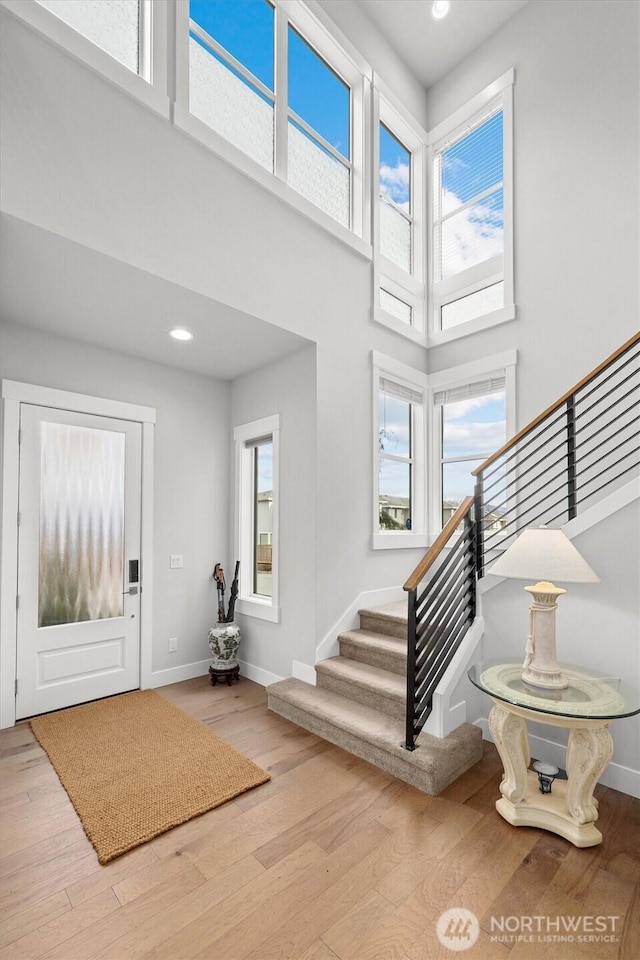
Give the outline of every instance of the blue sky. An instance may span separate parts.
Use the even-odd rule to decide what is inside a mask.
[[[294,30],[290,29],[288,40],[288,67],[289,81],[288,104],[297,114],[346,158],[350,156],[350,116],[349,89]],[[265,0],[190,0],[190,16],[270,90],[274,91],[274,8]]]

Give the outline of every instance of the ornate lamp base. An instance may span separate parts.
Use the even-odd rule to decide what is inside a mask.
[[[559,690],[568,687],[568,681],[561,671],[557,661],[556,650],[556,622],[557,598],[566,592],[564,589],[555,587],[552,583],[544,581],[523,588],[532,595],[533,601],[530,606],[530,627],[522,676],[524,682],[537,687]]]

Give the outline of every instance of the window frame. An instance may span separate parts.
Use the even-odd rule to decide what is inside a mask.
[[[189,111],[189,0],[175,0],[176,84],[173,119],[175,126],[216,153],[219,157],[264,187],[369,259],[371,255],[369,223],[368,170],[365,160],[366,93],[371,71],[354,47],[342,36],[324,12],[315,3],[312,10],[299,0],[268,0],[274,7],[275,52],[274,57],[274,172],[268,170]],[[311,138],[325,148],[322,136],[297,116],[288,106],[288,32],[289,24],[327,65],[350,88],[350,228],[344,226],[289,185],[287,180],[288,152],[288,126],[289,117],[305,131],[309,127]]]
[[[373,474],[372,549],[423,548],[428,545],[427,514],[426,508],[427,474],[426,456],[427,450],[426,436],[427,424],[427,374],[374,350],[371,354],[372,368],[373,442]],[[391,380],[422,394],[422,404],[412,404],[411,494],[412,512],[412,529],[401,531],[381,531],[379,525],[379,433],[380,429],[379,414],[380,377]]]
[[[280,415],[276,414],[259,420],[236,426],[233,432],[235,451],[235,555],[240,561],[239,585],[236,609],[239,614],[273,622],[280,622],[279,587],[279,499]],[[268,441],[272,443],[273,458],[272,523],[271,539],[272,553],[272,597],[255,593],[253,581],[254,568],[255,496],[254,451],[256,443]]]
[[[166,118],[170,118],[170,104],[167,87],[168,75],[167,55],[168,49],[168,7],[149,0],[140,0],[140,53],[139,72],[135,73],[114,57],[35,0],[0,0],[0,5],[14,16],[108,81]]]
[[[428,133],[428,217],[431,254],[428,259],[428,287],[430,292],[428,308],[428,345],[435,345],[457,339],[514,319],[516,315],[514,291],[513,235],[513,89],[516,73],[511,68]],[[482,123],[482,117],[493,104],[503,115],[503,254],[474,265],[454,276],[435,282],[434,276],[435,226],[434,194],[435,188],[435,159],[440,152]],[[502,307],[487,314],[448,328],[442,329],[441,312],[443,306],[497,283],[504,282],[504,299]]]
[[[516,431],[516,381],[517,351],[513,349],[505,352],[441,371],[430,375],[427,399],[427,419],[430,426],[429,435],[429,491],[428,495],[429,507],[429,527],[434,537],[443,529],[442,518],[443,500],[441,464],[442,460],[442,428],[441,405],[435,403],[435,394],[441,391],[461,387],[491,378],[505,376],[505,396],[506,438],[513,436]]]
[[[403,336],[420,343],[425,344],[426,256],[426,152],[427,134],[402,106],[379,76],[374,73],[372,91],[372,127],[371,150],[372,183],[373,295],[373,319]],[[379,130],[382,123],[410,154],[411,244],[412,272],[408,273],[380,252],[380,163]],[[412,307],[412,325],[404,323],[382,308],[380,301],[380,288]]]

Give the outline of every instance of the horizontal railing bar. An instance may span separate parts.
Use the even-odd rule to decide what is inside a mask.
[[[434,543],[416,567],[404,585],[403,590],[408,591],[416,588],[436,560],[443,548],[456,531],[459,524],[470,510],[474,501],[474,497],[466,497],[450,519]]]
[[[437,598],[443,591],[444,584],[449,583],[452,578],[460,573],[461,562],[470,556],[470,550],[463,550],[450,555],[453,559],[451,563],[447,563],[446,569],[440,568],[438,572],[438,582],[431,581],[428,586],[423,593],[420,599],[416,604],[416,618],[421,621],[424,617],[424,612],[431,603],[433,598]]]
[[[464,541],[469,540],[464,533],[460,535],[460,538],[454,544],[449,553],[444,559],[435,572],[432,578],[428,581],[416,602],[416,610],[420,609],[426,596],[438,590],[443,577],[451,567],[457,565],[460,557],[466,552],[466,547],[471,544]]]
[[[626,467],[615,477],[606,481],[597,488],[591,491],[579,502],[584,503],[599,492],[606,487],[616,479],[620,479],[625,474],[632,470],[636,467],[640,466],[640,460],[638,460]]]
[[[566,423],[563,423],[560,429],[536,447],[528,452],[525,456],[521,456],[521,450],[525,447],[539,439],[538,435],[533,437],[509,458],[515,461],[511,466],[506,467],[506,463],[496,468],[491,476],[493,476],[500,468],[505,469],[505,477],[514,470],[521,471],[522,465],[528,461],[541,451],[545,451],[545,453],[554,452],[564,444],[564,436],[566,435]],[[563,440],[549,451],[546,449],[549,442],[562,434]],[[496,481],[492,481],[494,486]],[[527,470],[532,468],[528,466]]]
[[[508,496],[509,487],[513,493],[514,488],[520,494],[535,482],[546,476],[550,470],[566,461],[566,453],[561,455],[550,463],[544,465],[538,462],[530,467],[519,476],[515,481],[511,481],[505,485],[505,492]],[[487,501],[491,499],[491,505],[495,507],[501,506],[501,502],[485,494]],[[566,445],[563,443],[549,452],[549,456],[554,453]],[[522,483],[522,477],[529,477]],[[539,467],[540,469],[535,473],[531,473]]]
[[[614,377],[618,376],[625,367],[636,359],[640,360],[640,351],[636,353],[630,353],[622,363],[605,376],[592,383],[590,390],[583,394],[576,394],[576,404],[582,404]],[[625,382],[632,376],[639,372],[635,369],[632,373],[621,382]],[[596,400],[593,405],[601,400]],[[613,389],[618,388],[615,385]]]
[[[428,627],[432,617],[433,612],[436,607],[441,608],[449,602],[453,590],[458,588],[459,585],[469,580],[470,572],[473,568],[472,558],[469,557],[467,562],[458,570],[455,578],[451,578],[447,583],[447,593],[443,590],[437,594],[429,597],[420,611],[419,615],[416,615],[416,639],[420,640]]]
[[[613,449],[609,449],[599,457],[583,466],[581,472],[585,473],[593,469],[600,462],[618,452],[622,446],[637,439],[637,435],[631,435],[621,440],[619,444]],[[584,453],[581,457],[576,459],[576,464],[581,464],[595,453],[599,452],[602,448],[594,447]],[[612,440],[620,433],[627,429],[629,425],[625,425],[625,427],[621,428],[610,436],[608,436],[605,442],[609,443]]]
[[[457,609],[455,616],[448,625],[448,630],[442,630],[437,638],[429,647],[421,658],[416,661],[416,671],[415,675],[416,685],[416,692],[423,682],[431,667],[433,661],[437,656],[440,650],[447,644],[447,640],[455,631],[459,629],[460,624],[470,619],[471,609],[471,603],[468,601]]]
[[[531,436],[509,454],[503,454],[504,458],[503,465],[521,455],[523,451],[531,444],[543,438],[543,434],[552,427],[561,424],[561,428],[552,436],[556,436],[560,431],[566,429],[566,413],[563,409],[556,417],[540,427],[537,432],[532,431]],[[493,466],[493,472],[500,467],[493,465],[495,461],[502,458],[494,457],[484,472],[491,477],[491,469]],[[477,469],[472,471],[472,475],[478,475],[481,471]],[[545,438],[541,446],[548,441],[549,438]],[[528,453],[525,459],[530,457],[532,453]]]
[[[633,347],[636,343],[640,343],[640,333],[636,333],[576,384],[525,426],[493,454],[471,473],[475,476],[481,474],[487,467],[531,432],[534,428],[547,419],[581,389],[596,378],[601,372],[605,370],[621,356]]]
[[[469,589],[468,583],[457,589],[455,596],[445,609],[439,611],[439,619],[426,625],[425,630],[417,636],[416,651],[416,665],[423,663],[425,653],[438,639],[456,617],[460,608],[467,602],[470,602]]]
[[[518,496],[518,502],[511,507],[505,514],[505,515],[516,510],[522,514],[524,504],[540,493],[540,486],[538,486],[524,498]],[[559,489],[565,486],[565,481],[563,478],[561,483],[551,489],[545,488],[544,495],[525,511],[532,509],[544,501],[545,497],[554,493]],[[554,475],[553,479],[556,479],[558,475]],[[524,486],[529,486],[532,481]],[[518,494],[521,488],[518,488]],[[507,522],[504,527],[508,526]],[[538,479],[539,477],[533,478]]]
[[[590,483],[595,481],[629,457],[629,456],[637,454],[640,450],[640,446],[636,446],[630,450],[617,460],[608,466],[597,475],[587,480],[582,484],[578,484],[577,488],[578,492]]]
[[[420,687],[421,693],[416,699],[418,703],[423,702],[427,699],[431,699],[434,691],[447,667],[448,655],[450,651],[459,641],[468,627],[469,618],[467,616],[456,628],[456,632],[451,634],[447,645],[442,648],[438,662],[434,667],[432,674],[427,678],[425,678]]]
[[[500,531],[491,532],[485,538],[486,543],[495,536],[498,532],[503,535],[506,529],[516,523],[516,527],[512,530],[509,536],[517,533],[522,527],[533,526],[536,520],[545,515],[544,509],[533,518],[519,523],[517,522],[523,518],[517,516],[506,524]],[[545,510],[551,510],[559,504],[566,503],[566,496],[564,493],[561,498],[546,506]],[[525,513],[530,512],[543,501],[539,501],[528,509]],[[566,504],[565,508],[560,515],[566,511]]]
[[[636,391],[640,385],[635,385],[623,395],[615,400],[609,403],[608,407],[590,421],[587,421],[586,425],[581,427],[581,429],[585,429],[590,425],[598,420],[600,416],[607,413]],[[588,414],[592,408],[588,408],[580,414],[576,415],[575,420],[577,421]]]

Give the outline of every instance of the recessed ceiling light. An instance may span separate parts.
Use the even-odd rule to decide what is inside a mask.
[[[431,15],[436,20],[441,20],[446,17],[450,10],[451,4],[450,0],[434,0],[431,9]]]
[[[193,339],[193,334],[189,331],[185,329],[181,328],[175,328],[170,331],[170,336],[175,339],[181,341],[188,341]]]

